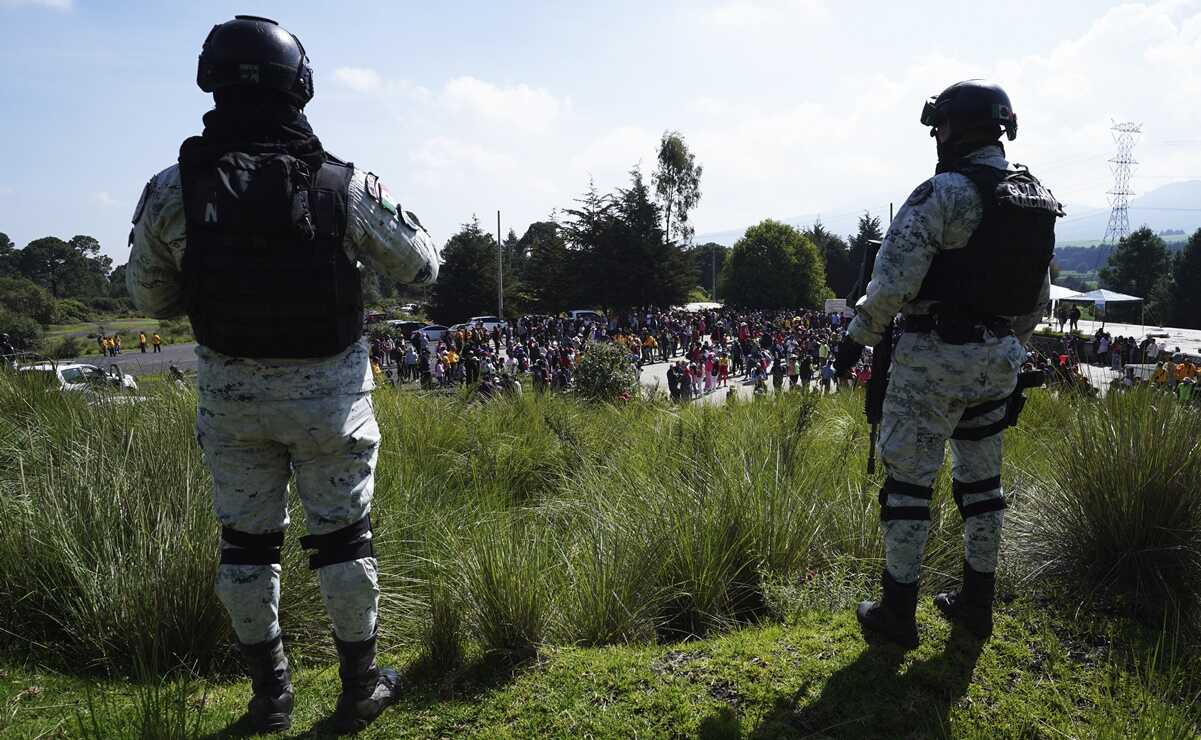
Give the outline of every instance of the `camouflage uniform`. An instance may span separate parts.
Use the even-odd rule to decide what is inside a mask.
[[[888,473],[882,504],[901,516],[883,521],[887,571],[901,585],[917,582],[929,529],[928,511],[931,487],[943,462],[946,443],[955,429],[990,425],[1005,416],[1003,407],[960,423],[965,408],[1005,398],[1013,392],[1027,343],[1049,298],[1049,275],[1035,310],[1026,316],[1011,317],[1014,336],[989,337],[982,343],[948,345],[934,333],[903,333],[894,352],[878,451]],[[984,208],[975,185],[964,175],[948,171],[920,184],[897,214],[880,249],[865,300],[848,329],[849,337],[866,346],[876,346],[898,311],[907,316],[927,315],[931,302],[914,300],[937,252],[963,248],[981,222]],[[958,503],[965,506],[1003,497],[1000,480],[1003,435],[996,434],[977,441],[951,440],[952,471]],[[1003,516],[1000,510],[970,516],[965,522],[965,556],[970,567],[986,574],[996,571]],[[1000,145],[983,147],[967,157],[969,163],[1010,170]]]
[[[197,345],[199,409],[195,431],[213,478],[214,509],[221,525],[252,535],[282,531],[288,524],[286,508],[288,485],[293,474],[310,535],[327,534],[362,520],[371,510],[374,471],[380,437],[370,397],[373,386],[368,347],[360,340],[333,357],[310,359],[255,359],[230,357]],[[127,282],[133,302],[153,317],[166,318],[185,312],[181,264],[186,247],[186,225],[178,166],[172,166],[149,182],[136,212]],[[349,224],[343,246],[351,259],[368,263],[377,271],[401,282],[434,282],[440,257],[427,232],[384,197],[368,194],[365,172],[354,170],[348,193]],[[231,616],[239,641],[246,644],[261,643],[279,634],[278,613],[280,565],[221,565],[218,569],[216,591]],[[374,556],[319,568],[321,589],[336,636],[347,643],[365,640],[374,635],[379,594]]]

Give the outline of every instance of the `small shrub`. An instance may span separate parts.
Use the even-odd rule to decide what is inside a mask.
[[[67,359],[76,358],[84,355],[89,345],[85,345],[78,336],[66,336],[56,342],[49,344],[45,349],[45,354],[51,358],[56,359]]]
[[[10,335],[10,339],[15,348],[19,350],[32,348],[36,345],[42,334],[42,327],[37,321],[27,316],[14,313],[0,306],[0,333],[6,333]]]
[[[93,315],[93,311],[87,306],[78,300],[72,299],[60,299],[55,302],[54,323],[65,324],[70,323],[85,322],[91,319]]]
[[[1157,620],[1166,614],[1195,615],[1201,606],[1201,439],[1197,435],[1196,411],[1151,389],[1110,394],[1101,402],[1080,401],[1058,437],[1045,440],[1047,465],[1031,472],[1030,491],[1022,497],[1011,518],[1015,556],[1024,558],[1028,576],[1047,574],[1059,576],[1086,594],[1096,592],[1120,599],[1137,614]]]
[[[591,343],[582,354],[575,375],[576,392],[588,401],[613,402],[625,397],[631,397],[637,394],[638,382],[635,370],[631,364],[628,350],[614,343]]]

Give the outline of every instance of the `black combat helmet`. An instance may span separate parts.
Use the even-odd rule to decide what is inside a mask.
[[[199,59],[196,82],[202,91],[210,93],[231,86],[245,86],[272,89],[283,93],[301,108],[314,96],[312,70],[304,48],[297,37],[285,30],[275,20],[249,15],[236,15],[235,19],[213,27],[205,41]]]
[[[1007,94],[999,85],[982,79],[972,79],[953,84],[936,97],[927,99],[921,115],[921,123],[926,126],[935,127],[949,122],[953,135],[957,137],[966,132],[986,126],[993,125],[1004,131],[1009,141],[1015,140],[1017,133],[1017,119]],[[931,136],[936,134],[932,129]]]

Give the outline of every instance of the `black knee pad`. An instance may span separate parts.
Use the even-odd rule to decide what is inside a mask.
[[[904,482],[887,477],[879,495],[879,501],[881,508],[880,518],[882,522],[897,520],[918,521],[930,521],[929,503],[933,495],[933,488]],[[903,495],[915,498],[924,499],[926,503],[918,506],[895,507],[887,505],[887,499],[889,494]]]
[[[284,532],[273,532],[258,534],[245,533],[229,527],[222,527],[222,540],[231,547],[222,547],[220,563],[224,565],[269,565],[281,563],[280,551],[284,540]]]
[[[316,570],[326,566],[374,556],[373,541],[368,535],[372,532],[369,514],[355,523],[329,533],[318,535],[307,535],[299,539],[303,549],[317,551],[309,557],[309,569]]]
[[[957,507],[964,520],[974,516],[992,512],[1005,510],[1007,506],[1004,497],[1000,494],[1001,478],[999,474],[991,478],[973,482],[968,482],[953,480],[953,496]],[[966,495],[990,493],[995,491],[997,496],[965,506],[963,500]]]

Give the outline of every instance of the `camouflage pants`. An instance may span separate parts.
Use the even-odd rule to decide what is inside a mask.
[[[933,483],[944,459],[946,444],[967,408],[1009,396],[1015,388],[1017,373],[1026,354],[1016,337],[992,338],[981,344],[948,345],[932,333],[904,333],[895,349],[886,398],[878,451],[889,476],[881,497],[887,570],[900,583],[917,582],[930,527],[929,509]],[[1002,434],[996,434],[977,441],[951,440],[953,483],[959,507],[968,507],[964,533],[966,562],[976,571],[988,573],[996,571],[1003,519],[1001,486]],[[961,423],[964,428],[987,426],[1005,417],[1004,406]],[[973,515],[973,509],[993,509]]]
[[[295,475],[295,487],[304,511],[309,534],[327,534],[357,522],[369,513],[373,494],[374,473],[380,436],[369,393],[328,398],[281,401],[231,401],[201,400],[196,424],[197,438],[213,480],[213,508],[222,525],[250,534],[281,532],[288,526],[287,499],[289,482]],[[280,631],[278,620],[280,565],[221,565],[217,569],[216,592],[230,615],[239,640],[248,644],[273,639]],[[369,557],[325,566],[318,570],[321,592],[336,635],[344,641],[362,641],[375,632],[379,595],[376,558]]]

